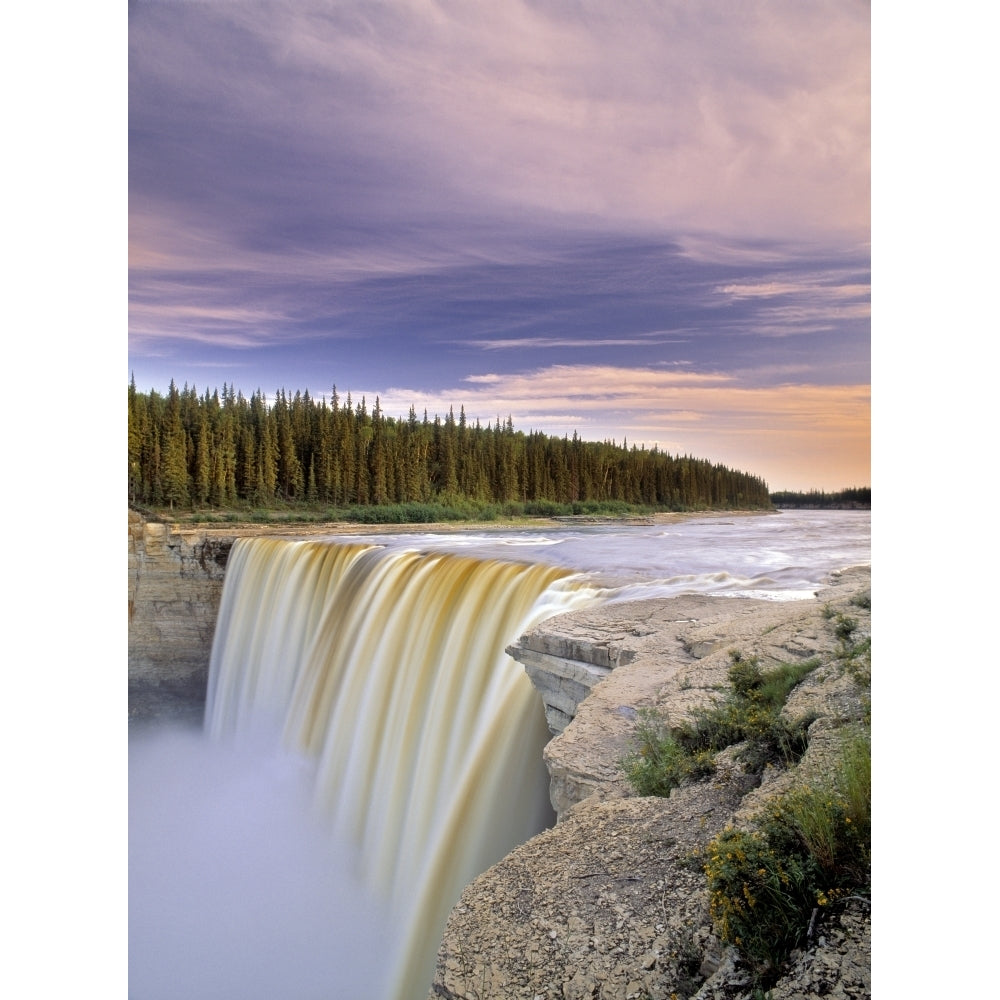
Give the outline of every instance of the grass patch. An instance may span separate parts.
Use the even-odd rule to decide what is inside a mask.
[[[834,633],[839,640],[844,643],[850,642],[852,636],[857,629],[858,623],[856,619],[846,616],[842,613],[838,613],[834,619]]]
[[[773,982],[792,950],[806,943],[810,925],[818,914],[848,896],[870,897],[871,879],[870,819],[871,815],[871,770],[870,729],[853,729],[842,742],[837,768],[827,780],[800,786],[772,801],[748,830],[727,829],[709,844],[706,868],[713,924],[722,941],[736,946],[753,971],[759,984]]]
[[[769,671],[761,670],[757,657],[745,657],[738,651],[732,651],[729,674],[730,691],[723,701],[696,712],[693,721],[676,728],[675,739],[692,754],[708,751],[715,752],[736,744],[745,743],[739,756],[751,771],[758,773],[768,764],[790,764],[800,759],[808,744],[807,730],[814,717],[809,716],[793,721],[782,718],[781,711],[791,691],[820,664],[816,659],[782,664]]]
[[[834,609],[828,604],[822,608],[822,615],[827,621],[831,621],[834,634],[839,641],[839,648],[836,655],[841,666],[854,680],[859,687],[870,688],[871,678],[871,636],[856,637],[859,627],[858,620]],[[858,593],[850,598],[849,604],[865,611],[871,612],[871,594],[869,589]]]
[[[843,648],[838,657],[844,669],[852,678],[858,687],[870,690],[871,684],[871,637],[866,638]]]
[[[839,641],[839,645],[836,656],[841,667],[854,681],[859,688],[870,689],[871,681],[871,635],[858,635],[859,622],[855,619],[838,612],[827,617],[833,620],[834,633]],[[870,591],[864,591],[851,598],[850,604],[870,612],[871,606]]]
[[[858,593],[851,598],[849,603],[858,608],[870,611],[871,609],[871,595],[870,590]]]
[[[792,689],[819,665],[818,659],[782,664],[770,671],[763,671],[756,657],[746,658],[736,650],[730,653],[729,690],[724,700],[695,713],[694,721],[672,727],[664,714],[651,709],[640,710],[635,729],[636,748],[619,761],[619,766],[637,794],[667,796],[674,787],[714,773],[714,753],[736,744],[744,744],[739,757],[750,770],[758,774],[768,764],[789,764],[799,760],[808,745],[807,730],[814,717],[808,716],[791,722],[781,717],[781,711]]]
[[[637,749],[622,758],[619,764],[629,782],[638,794],[644,796],[669,796],[671,790],[690,779],[707,776],[715,771],[713,752],[706,750],[690,751],[677,740],[664,714],[652,709],[640,709],[636,723],[635,734]]]

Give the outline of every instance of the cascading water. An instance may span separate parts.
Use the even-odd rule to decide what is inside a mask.
[[[334,835],[357,845],[361,877],[386,904],[402,935],[387,996],[426,997],[442,925],[465,883],[552,821],[541,749],[549,737],[540,700],[522,669],[503,650],[509,641],[548,615],[591,603],[599,597],[568,569],[359,545],[247,538],[236,543],[231,552],[212,654],[206,720],[212,738],[219,740],[280,728],[284,743],[315,762],[314,800]]]

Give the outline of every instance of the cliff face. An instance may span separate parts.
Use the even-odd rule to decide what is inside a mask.
[[[522,845],[467,887],[450,916],[439,952],[431,998],[607,998],[675,997],[702,1000],[749,1000],[753,989],[734,949],[724,949],[713,933],[700,853],[725,826],[743,824],[766,799],[798,781],[824,772],[839,743],[839,727],[864,715],[867,693],[837,665],[831,615],[841,611],[858,621],[858,636],[870,634],[870,612],[851,603],[851,597],[870,588],[869,569],[840,573],[815,600],[785,603],[695,596],[608,606],[549,619],[509,648],[527,663],[546,700],[558,700],[560,714],[570,717],[545,751],[559,824]],[[784,711],[792,718],[815,713],[808,751],[795,769],[765,771],[763,779],[747,773],[732,751],[722,752],[713,778],[677,789],[667,798],[635,797],[616,764],[631,747],[637,710],[654,706],[676,723],[717,696],[727,683],[731,648],[760,658],[762,667],[817,657],[821,665],[794,690]],[[777,1000],[815,996],[870,997],[870,910],[864,901],[848,900],[834,913],[820,917],[810,946],[798,953],[770,995]],[[577,705],[569,704],[565,677],[579,674],[580,664],[606,659],[613,664]]]
[[[212,642],[221,595],[225,568],[234,538],[232,533],[181,529],[177,526],[150,522],[130,509],[128,521],[128,604],[129,716],[134,719],[169,715],[200,717],[204,704]]]

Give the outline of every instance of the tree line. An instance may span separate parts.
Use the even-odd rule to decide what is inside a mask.
[[[613,502],[677,510],[704,508],[754,509],[772,507],[766,483],[759,477],[704,460],[609,441],[597,442],[514,430],[511,418],[493,424],[467,421],[463,406],[457,419],[452,408],[444,419],[419,417],[411,405],[407,418],[387,417],[377,396],[370,410],[366,400],[341,399],[334,385],[330,398],[315,399],[307,392],[279,390],[269,401],[259,389],[249,397],[229,386],[199,395],[194,386],[178,389],[172,380],[167,394],[138,392],[133,375],[128,388],[128,486],[130,503],[155,507],[224,508],[299,503],[336,506],[471,502],[475,504]]]
[[[853,508],[862,509],[871,507],[871,487],[852,487],[840,491],[830,492],[813,490],[806,492],[783,491],[772,493],[771,499],[775,506],[785,508],[799,508],[830,509]]]

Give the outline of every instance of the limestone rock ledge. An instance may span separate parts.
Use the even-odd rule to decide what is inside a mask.
[[[522,664],[542,698],[548,726],[553,735],[561,733],[573,718],[579,705],[598,682],[606,678],[615,667],[632,661],[634,654],[612,639],[596,639],[586,635],[564,635],[557,626],[549,630],[537,629],[524,635],[516,642],[506,647],[506,652]]]
[[[593,664],[589,649],[607,649],[609,667],[577,704],[562,712],[572,717],[544,751],[559,822],[508,855],[467,887],[450,916],[440,947],[430,998],[564,1000],[672,997],[702,1000],[750,1000],[749,978],[733,950],[723,948],[713,934],[699,853],[724,826],[745,821],[766,797],[784,789],[797,775],[821,774],[837,747],[839,726],[864,714],[866,693],[837,667],[831,613],[843,612],[858,622],[857,636],[870,634],[870,612],[849,602],[852,597],[871,588],[868,567],[838,573],[813,601],[777,602],[694,596],[607,606],[548,619],[511,647],[534,677],[548,667],[553,675],[539,685],[559,688],[569,670],[551,659]],[[658,707],[676,722],[717,695],[727,681],[730,649],[759,657],[763,666],[818,656],[822,665],[794,691],[785,711],[794,716],[815,711],[809,750],[795,771],[767,771],[763,782],[745,773],[731,752],[723,753],[713,779],[674,791],[669,798],[636,798],[618,771],[617,760],[629,749],[636,714],[643,706]],[[866,902],[853,902],[819,923],[815,939],[772,990],[775,1000],[820,996],[870,998],[870,913]]]
[[[176,525],[152,522],[130,509],[128,520],[128,622],[129,718],[135,720],[163,715],[199,717],[203,711],[211,649],[222,589],[224,572],[234,537],[201,529],[183,530]]]

